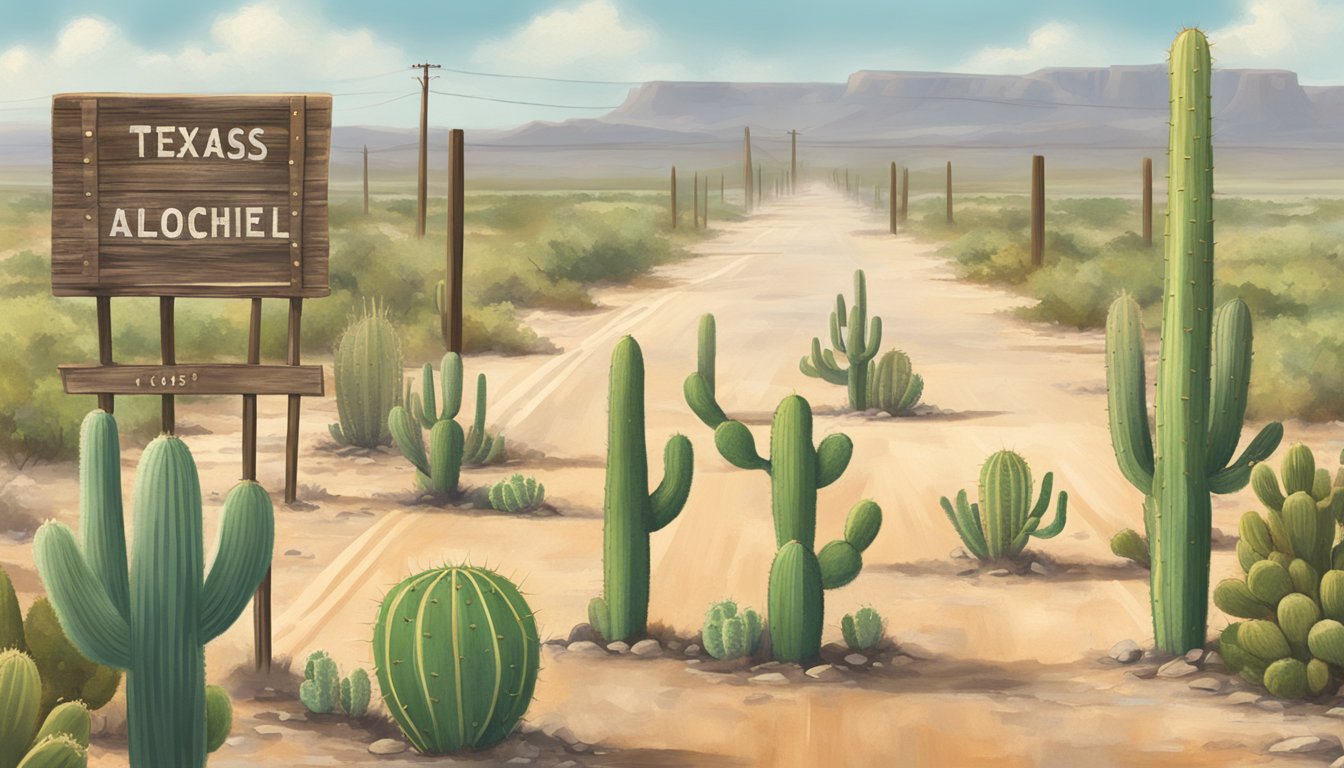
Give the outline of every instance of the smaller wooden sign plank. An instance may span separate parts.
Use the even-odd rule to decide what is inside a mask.
[[[98,365],[80,364],[59,366],[65,392],[69,394],[159,395],[289,395],[323,396],[325,390],[322,366],[218,364],[134,365]]]

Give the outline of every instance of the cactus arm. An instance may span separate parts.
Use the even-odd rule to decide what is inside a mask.
[[[847,354],[847,350],[844,337],[844,331],[846,327],[846,306],[843,294],[837,294],[836,301],[836,308],[830,318],[829,327],[832,345],[836,351]]]
[[[660,530],[673,520],[682,510],[689,495],[693,471],[693,450],[689,439],[679,434],[670,438],[666,445],[664,453],[664,477],[650,498],[648,526],[649,533]]]
[[[870,322],[870,328],[868,336],[868,342],[866,347],[861,354],[862,362],[866,363],[874,358],[880,350],[883,332],[883,325],[881,317],[873,317]],[[852,365],[855,361],[851,360]]]
[[[816,451],[817,465],[817,489],[823,488],[838,480],[847,468],[851,459],[853,451],[853,444],[851,439],[842,432],[825,437],[818,446]]]
[[[1241,299],[1233,299],[1220,307],[1216,313],[1213,326],[1213,351],[1210,374],[1211,390],[1210,396],[1208,472],[1214,474],[1225,468],[1234,455],[1239,440],[1246,409],[1251,366],[1252,324],[1249,309]]]
[[[1253,468],[1266,459],[1276,450],[1283,437],[1283,427],[1278,421],[1266,425],[1248,445],[1239,458],[1234,462],[1211,476],[1209,480],[1209,490],[1214,493],[1224,494],[1238,491],[1245,487],[1251,478]]]
[[[823,547],[817,555],[821,578],[822,589],[833,589],[844,586],[856,578],[862,567],[861,553],[847,541],[841,539],[831,541]]]
[[[769,473],[771,469],[771,462],[761,457],[757,451],[754,438],[747,427],[740,422],[729,420],[719,425],[715,430],[715,443],[721,455],[733,465],[743,469],[759,469]]]
[[[988,548],[983,536],[978,508],[977,504],[968,504],[967,494],[964,489],[957,494],[955,506],[945,497],[941,498],[940,502],[946,515],[961,539],[974,556],[982,560],[988,558]]]
[[[420,426],[413,422],[409,413],[405,408],[397,406],[388,414],[389,429],[398,448],[403,455],[418,471],[427,476],[430,474],[429,462],[425,452],[425,448]]]
[[[256,482],[244,480],[234,487],[226,498],[216,554],[203,586],[201,614],[201,642],[206,644],[227,630],[243,611],[270,566],[274,540],[274,520],[271,500],[265,490]]]
[[[452,418],[438,422],[430,431],[429,469],[430,490],[436,493],[454,493],[457,489],[462,463],[464,439],[461,427]]]
[[[438,420],[454,419],[458,414],[461,407],[464,376],[464,367],[460,355],[454,352],[448,352],[443,357],[440,364],[441,385],[443,405]]]
[[[1041,481],[1041,491],[1039,499],[1028,515],[1030,518],[1034,518],[1039,521],[1047,511],[1051,497],[1053,488],[1053,472],[1046,472]]]
[[[131,665],[130,630],[128,622],[113,603],[100,577],[93,572],[78,549],[73,533],[63,524],[51,520],[39,528],[34,541],[35,560],[62,627],[70,638],[90,660],[124,670]]]
[[[831,350],[821,350],[820,340],[814,337],[812,341],[811,360],[805,357],[800,367],[805,374],[822,379],[830,384],[845,385],[848,381],[846,370],[839,367]]]
[[[1139,306],[1132,297],[1125,295],[1117,299],[1110,308],[1106,329],[1107,382],[1110,435],[1120,471],[1144,495],[1151,493],[1154,467],[1153,445],[1148,416],[1141,317]]]
[[[1032,530],[1029,535],[1043,539],[1048,539],[1057,536],[1065,527],[1067,516],[1067,492],[1061,491],[1058,495],[1055,517],[1052,523],[1045,528]],[[1042,517],[1037,516],[1033,519],[1038,525]]]
[[[716,323],[713,314],[707,313],[700,318],[698,329],[697,360],[697,372],[705,381],[711,394],[715,391],[716,383]]]
[[[425,363],[422,370],[421,389],[421,400],[422,408],[419,413],[421,424],[426,429],[430,429],[439,418],[433,368],[430,363]]]
[[[477,384],[475,398],[474,419],[473,424],[482,434],[486,434],[487,394],[487,378],[485,373],[478,373]]]
[[[80,462],[80,537],[88,565],[104,586],[111,601],[123,618],[129,618],[130,606],[124,518],[122,499],[119,439],[115,420],[111,414],[96,409],[87,416],[82,424],[80,454],[87,459]]]
[[[721,424],[729,419],[717,402],[715,397],[713,385],[708,382],[700,372],[690,374],[684,382],[683,391],[686,402],[699,419],[712,429],[716,429]],[[807,365],[807,358],[803,358],[802,364],[804,373],[808,375]]]

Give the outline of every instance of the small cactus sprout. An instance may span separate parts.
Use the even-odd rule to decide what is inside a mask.
[[[1131,529],[1125,529],[1116,533],[1110,541],[1110,548],[1115,555],[1127,559],[1144,568],[1150,568],[1150,546],[1147,538]]]
[[[489,487],[487,494],[487,499],[491,508],[497,511],[516,514],[533,511],[540,508],[544,504],[545,488],[534,478],[516,474]]]
[[[1031,506],[1032,480],[1029,467],[1022,457],[1013,451],[1003,450],[991,455],[980,470],[979,503],[969,503],[964,489],[957,494],[955,506],[945,496],[940,500],[943,510],[969,551],[982,561],[989,562],[1018,558],[1031,536],[1044,539],[1052,538],[1062,531],[1066,523],[1067,493],[1060,491],[1054,521],[1044,529],[1039,527],[1050,502],[1054,475],[1048,471],[1042,479],[1040,496],[1035,505]]]
[[[392,588],[381,603],[373,630],[373,653],[380,690],[388,711],[410,743],[424,755],[440,754],[490,746],[510,735],[531,702],[538,672],[540,645],[532,612],[514,584],[486,568],[445,566],[413,575]]]
[[[811,354],[800,359],[800,370],[806,375],[834,384],[848,386],[848,406],[855,411],[868,410],[868,376],[871,363],[880,348],[882,335],[882,321],[879,317],[868,318],[867,307],[866,278],[862,269],[854,272],[854,304],[847,314],[844,294],[837,294],[835,308],[831,314],[829,326],[832,349],[823,350],[820,339],[813,337]],[[843,366],[837,362],[837,353],[845,358],[849,365]]]
[[[207,685],[205,691],[206,724],[207,740],[207,752],[212,753],[219,749],[227,739],[232,727],[233,710],[229,696],[222,687],[215,685]]]
[[[1245,577],[1224,579],[1213,590],[1213,603],[1227,615],[1246,620],[1232,624],[1221,634],[1220,649],[1228,668],[1277,697],[1292,699],[1332,694],[1344,672],[1344,574],[1339,561],[1340,546],[1336,544],[1336,506],[1344,495],[1344,477],[1332,483],[1328,471],[1316,467],[1311,451],[1300,443],[1289,448],[1281,464],[1282,485],[1269,466],[1259,462],[1251,471],[1251,484],[1266,508],[1265,517],[1250,510],[1241,517],[1237,553]]]
[[[360,316],[349,324],[340,339],[334,359],[335,378],[339,423],[328,425],[332,436],[338,444],[374,448],[389,442],[387,415],[401,400],[403,379],[401,346],[396,330],[387,315],[386,307],[374,302],[371,308],[366,307]]]
[[[309,656],[305,665],[305,678],[300,687],[299,695],[301,701],[308,710],[316,714],[330,714],[337,704],[340,691],[340,679],[336,662],[323,651],[316,651]]]
[[[761,617],[753,610],[747,607],[739,613],[737,604],[729,599],[712,604],[707,612],[702,630],[702,639],[705,650],[716,659],[727,660],[748,657],[755,653],[759,645],[763,627]]]
[[[900,350],[889,350],[879,360],[870,362],[867,385],[867,404],[869,408],[875,408],[893,416],[908,415],[918,404],[922,395],[924,383],[921,376],[913,372],[910,357]]]
[[[356,668],[350,675],[341,681],[340,690],[340,702],[342,710],[350,717],[356,719],[363,718],[367,713],[371,697],[370,679],[366,671],[362,668]]]
[[[847,646],[853,651],[862,651],[871,649],[877,646],[883,638],[885,622],[877,611],[870,607],[863,607],[853,614],[846,614],[842,619],[841,625],[842,633]]]

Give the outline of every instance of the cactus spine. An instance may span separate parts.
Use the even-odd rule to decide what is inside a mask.
[[[396,331],[387,316],[386,308],[376,304],[348,326],[340,340],[334,362],[337,403],[340,423],[329,425],[330,433],[337,443],[373,448],[388,442],[387,414],[401,400],[403,376],[401,347]]]
[[[38,530],[34,545],[37,566],[61,623],[77,647],[93,661],[126,670],[130,756],[137,768],[199,768],[204,765],[207,745],[203,646],[226,630],[247,605],[270,564],[274,523],[270,498],[256,482],[242,481],[231,490],[224,503],[218,548],[210,572],[205,576],[201,494],[197,472],[189,450],[179,438],[167,434],[152,441],[143,453],[137,471],[133,509],[134,546],[128,572],[118,483],[112,481],[119,466],[115,420],[107,413],[95,410],[85,419],[81,443],[81,530],[86,540],[81,548],[66,525],[49,521]]]
[[[847,315],[844,294],[837,294],[835,310],[831,313],[829,325],[832,349],[822,350],[820,340],[813,337],[811,355],[803,357],[800,362],[800,369],[805,375],[848,387],[849,408],[860,411],[868,409],[868,383],[869,365],[880,349],[882,334],[882,321],[879,317],[867,318],[866,276],[861,269],[854,272],[855,302]],[[835,353],[845,355],[848,367],[841,367],[836,358]]]
[[[768,619],[773,656],[779,661],[798,662],[815,657],[819,652],[824,613],[823,590],[841,587],[856,578],[862,567],[861,553],[871,544],[881,525],[881,509],[870,500],[862,500],[849,511],[842,539],[832,541],[815,553],[816,491],[836,481],[847,468],[854,447],[846,434],[830,435],[814,447],[812,412],[806,400],[795,395],[786,397],[777,408],[772,422],[770,459],[760,457],[748,427],[737,421],[725,421],[715,429],[715,445],[727,461],[740,468],[764,470],[771,478],[773,515],[778,549],[770,571]]]
[[[432,569],[404,580],[390,590],[381,603],[373,631],[373,653],[382,696],[388,711],[413,746],[423,754],[440,754],[467,748],[487,747],[504,739],[514,728],[530,704],[538,673],[540,645],[531,609],[513,584],[488,569],[464,566]]]
[[[970,552],[984,562],[1018,558],[1031,536],[1046,539],[1059,535],[1066,523],[1067,493],[1060,491],[1054,521],[1044,529],[1039,527],[1051,500],[1053,473],[1047,472],[1042,479],[1040,496],[1034,507],[1031,506],[1032,480],[1029,466],[1021,456],[1012,451],[1004,450],[992,454],[981,468],[978,503],[970,504],[964,489],[957,494],[955,506],[944,496],[941,500],[942,508]]]
[[[1151,550],[1151,603],[1156,644],[1160,650],[1178,654],[1204,645],[1207,622],[1211,525],[1210,493],[1228,493],[1246,486],[1251,466],[1271,454],[1281,438],[1282,428],[1277,422],[1266,426],[1235,462],[1230,463],[1240,436],[1250,372],[1252,336],[1249,309],[1237,298],[1213,312],[1213,163],[1211,143],[1211,64],[1207,39],[1198,29],[1188,29],[1175,38],[1170,55],[1171,115],[1168,154],[1170,158],[1162,335],[1157,393],[1155,446],[1148,425],[1141,322],[1136,302],[1123,296],[1112,306],[1107,325],[1108,390],[1112,441],[1122,473],[1145,495],[1145,522]]]
[[[644,367],[641,349],[633,337],[625,336],[615,345],[610,371],[608,444],[604,506],[604,594],[589,603],[589,623],[610,643],[644,635],[647,630],[650,570],[649,534],[665,527],[680,513],[688,497],[692,481],[693,455],[691,443],[684,435],[673,435],[664,449],[664,476],[654,493],[649,492],[644,403]]]

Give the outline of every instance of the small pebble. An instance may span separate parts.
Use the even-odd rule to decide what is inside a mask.
[[[1157,676],[1163,678],[1180,678],[1199,672],[1198,668],[1188,662],[1183,658],[1178,658],[1170,661],[1160,666],[1157,672]]]
[[[1035,574],[1044,576],[1049,574],[1051,571],[1039,562],[1031,562],[1030,571]]]
[[[1271,745],[1268,750],[1271,753],[1306,754],[1328,750],[1338,746],[1338,742],[1333,742],[1314,736],[1299,736],[1282,740]]]
[[[993,577],[1006,577],[1010,575],[1010,571],[1006,569],[1000,568],[987,571],[987,575]]]
[[[399,754],[403,752],[407,749],[407,745],[402,740],[386,738],[375,741],[369,745],[368,750],[371,754],[380,755],[390,755]]]
[[[1212,693],[1220,693],[1226,686],[1226,681],[1212,677],[1201,677],[1191,682],[1188,686],[1192,689],[1206,691]]]
[[[748,680],[753,683],[768,684],[784,684],[788,682],[786,677],[782,674],[777,672],[767,672],[752,677]]]
[[[1235,704],[1255,704],[1261,700],[1262,696],[1256,693],[1249,691],[1237,691],[1230,694],[1227,698],[1228,703]]]
[[[839,669],[829,664],[822,664],[810,668],[805,671],[806,676],[810,678],[822,681],[832,681],[840,679],[842,676]]]
[[[607,644],[606,649],[611,652],[620,654],[624,654],[630,652],[630,647],[627,643],[620,641],[617,641]]]
[[[856,653],[852,653],[845,656],[844,659],[845,663],[854,666],[865,666],[868,662],[868,658],[862,654]]]
[[[634,644],[630,649],[630,653],[635,656],[642,657],[647,657],[658,656],[662,654],[662,648],[658,641],[653,639],[645,639]]]
[[[568,651],[576,653],[599,653],[603,651],[602,647],[591,641],[577,641],[569,644]]]
[[[1263,698],[1256,703],[1256,706],[1265,711],[1282,712],[1286,707],[1284,702],[1277,699],[1267,698]]]
[[[685,655],[690,656],[695,656],[701,654],[701,647],[697,644],[692,643],[686,647],[685,651]]]
[[[1143,655],[1142,651],[1135,641],[1128,639],[1116,643],[1110,650],[1108,654],[1114,660],[1122,664],[1130,664],[1138,661]]]

